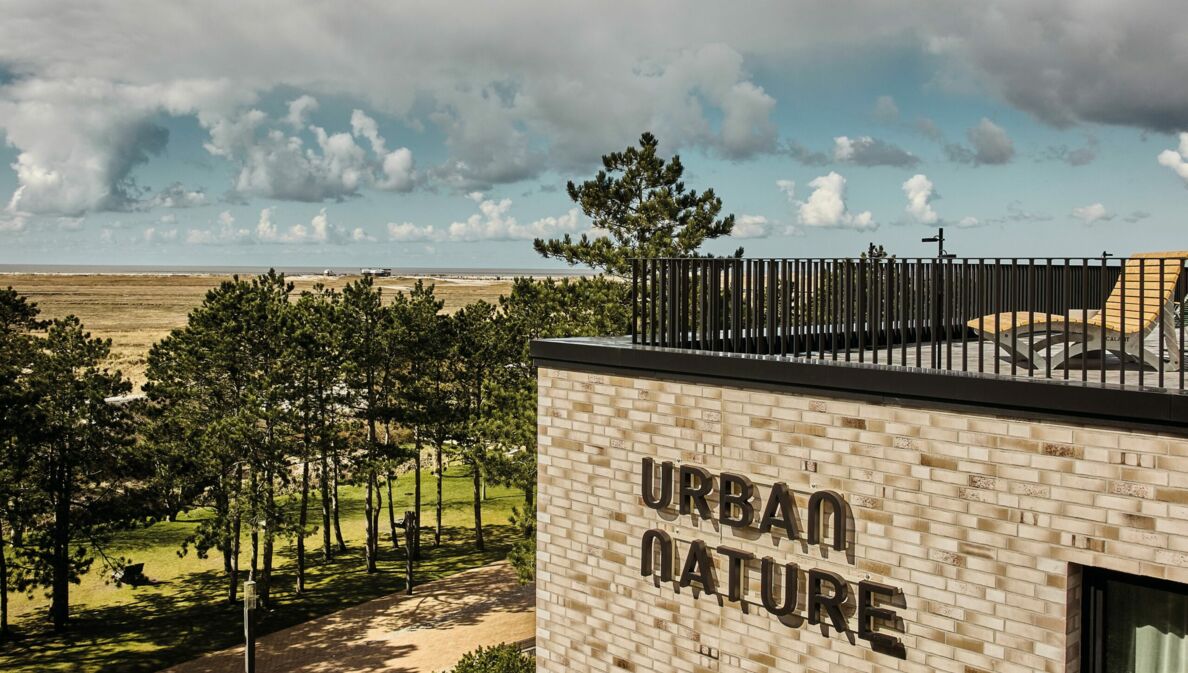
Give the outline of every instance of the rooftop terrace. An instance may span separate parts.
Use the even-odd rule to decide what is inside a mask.
[[[1105,418],[1159,426],[1188,427],[1184,298],[1188,285],[1188,251],[1115,258],[648,259],[635,261],[632,282],[632,328],[629,340],[583,340],[540,345],[535,352],[541,360],[585,358],[589,364],[687,373],[884,396],[950,401],[955,404],[1044,410],[1058,415]]]

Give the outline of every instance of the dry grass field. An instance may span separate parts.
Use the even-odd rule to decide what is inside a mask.
[[[144,383],[146,357],[150,347],[174,329],[185,325],[189,311],[201,303],[207,291],[229,277],[219,275],[77,274],[0,274],[0,287],[10,286],[38,303],[44,318],[62,317],[71,314],[78,316],[94,335],[112,339],[113,367],[121,370],[138,387]],[[445,309],[451,312],[470,302],[481,299],[493,303],[512,286],[510,278],[442,277],[422,277],[426,283],[434,284],[438,296],[445,301]],[[339,289],[359,276],[324,277],[319,275],[290,276],[298,293],[319,283]],[[377,284],[388,296],[411,287],[418,278],[412,277],[377,278]]]

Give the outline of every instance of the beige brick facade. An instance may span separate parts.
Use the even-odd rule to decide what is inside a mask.
[[[1076,672],[1080,564],[1188,583],[1188,439],[1166,435],[743,389],[541,368],[539,376],[538,670],[559,673],[611,672],[808,671]],[[759,604],[759,571],[749,570],[743,603],[726,600],[725,562],[716,556],[719,596],[640,575],[641,537],[649,529],[662,529],[675,540],[677,574],[691,540],[730,547],[842,576],[855,597],[860,579],[884,583],[902,590],[899,631],[904,658],[874,651],[858,634],[852,599],[847,607],[848,635],[806,623],[804,575],[796,615],[778,620]],[[641,497],[641,464],[644,457],[748,476],[764,495],[775,481],[793,488],[802,517],[811,491],[836,490],[851,507],[853,526],[846,552],[721,525],[718,521],[647,508]]]

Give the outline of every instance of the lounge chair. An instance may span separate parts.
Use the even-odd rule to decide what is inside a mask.
[[[966,323],[982,338],[995,343],[1014,357],[1037,369],[1056,368],[1075,356],[1093,352],[1109,352],[1157,369],[1160,361],[1158,350],[1148,348],[1144,340],[1154,330],[1161,327],[1170,372],[1180,370],[1181,355],[1175,327],[1175,292],[1187,251],[1136,254],[1126,260],[1123,271],[1101,310],[1088,311],[1088,319],[1082,320],[1082,311],[1072,310],[1069,316],[1023,312],[992,314]],[[1061,350],[1052,347],[1064,344]]]

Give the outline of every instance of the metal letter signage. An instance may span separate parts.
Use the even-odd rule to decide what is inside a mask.
[[[809,494],[807,505],[807,526],[801,527],[792,490],[781,481],[772,485],[765,497],[747,476],[725,472],[715,476],[703,467],[663,462],[658,469],[653,458],[642,459],[641,494],[644,504],[651,509],[712,520],[715,513],[710,496],[717,494],[717,522],[728,527],[753,531],[776,539],[798,539],[803,529],[809,547],[828,547],[841,553],[852,547],[850,510],[840,494],[826,489]],[[849,583],[836,573],[822,569],[805,570],[805,621],[818,626],[827,634],[829,626],[842,633],[851,633],[844,606],[856,599],[857,637],[870,643],[873,650],[902,658],[907,655],[900,639],[881,629],[901,630],[896,612],[889,605],[903,607],[902,592],[894,587],[866,580],[859,581],[857,592],[852,592]],[[726,567],[725,592],[718,584],[715,559],[704,540],[691,540],[685,547],[679,575],[674,577],[675,562],[680,555],[671,534],[657,528],[645,531],[641,540],[641,575],[666,583],[675,581],[678,587],[696,586],[702,593],[735,602],[748,602],[746,573],[756,560],[754,553],[722,545],[712,550]],[[797,563],[781,563],[769,556],[760,559],[761,603],[770,614],[781,619],[792,616],[797,608],[802,572]]]

